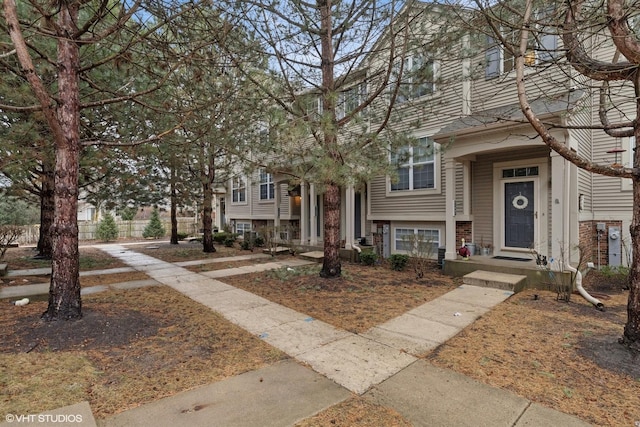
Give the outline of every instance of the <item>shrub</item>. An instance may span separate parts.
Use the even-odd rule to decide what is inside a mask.
[[[392,270],[398,271],[402,271],[408,263],[409,257],[408,255],[400,254],[393,254],[390,258],[390,262]]]
[[[236,240],[237,234],[232,233],[228,232],[221,232],[213,234],[213,241],[219,244],[225,244],[225,243],[227,239],[231,239],[234,241]]]
[[[183,240],[187,238],[188,237],[188,233],[186,233],[178,232],[177,235],[178,240]]]
[[[119,232],[117,225],[113,217],[110,213],[106,213],[102,220],[99,223],[96,230],[96,238],[103,241],[107,242],[111,240],[117,240]]]
[[[233,247],[233,246],[235,242],[235,237],[231,236],[229,237],[227,237],[224,241],[224,246],[229,247]]]
[[[265,245],[265,241],[263,237],[259,236],[257,236],[254,240],[254,242],[255,246],[260,247],[264,246]]]
[[[0,262],[4,257],[6,252],[11,245],[18,240],[18,238],[23,234],[23,230],[20,226],[14,225],[0,225]]]
[[[241,249],[244,250],[251,250],[252,248],[251,242],[246,240],[243,240],[240,244]]]
[[[143,238],[159,238],[165,236],[165,230],[160,220],[159,215],[158,209],[157,208],[153,210],[150,219],[150,221],[143,231]]]
[[[376,253],[372,251],[364,251],[359,254],[360,262],[365,265],[372,265],[376,262],[378,257]]]

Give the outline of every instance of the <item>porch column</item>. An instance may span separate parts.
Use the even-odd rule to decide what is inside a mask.
[[[274,205],[274,226],[279,228],[280,224],[280,213],[281,193],[280,182],[275,182],[274,187],[275,194]]]
[[[565,214],[566,204],[569,203],[566,178],[566,160],[552,150],[551,155],[551,218],[551,233],[552,239],[550,247],[551,253],[548,255],[556,260],[561,260],[563,245],[566,252],[565,256],[569,256],[569,237],[568,228],[564,222],[568,219]],[[536,249],[544,254],[547,248],[537,247]]]
[[[318,223],[317,212],[317,198],[315,186],[314,184],[310,184],[309,193],[310,207],[309,205],[310,223],[310,245],[314,246],[318,244],[317,233],[317,227]]]
[[[457,256],[455,205],[455,160],[451,158],[445,158],[445,195],[446,205],[445,244],[446,248],[445,259],[455,260]]]
[[[354,221],[355,193],[354,186],[350,185],[345,189],[345,248],[351,249],[354,242],[355,231],[354,228]]]
[[[308,214],[309,216],[309,205],[307,189],[307,184],[304,180],[300,183],[301,193],[301,200],[300,223],[300,240],[301,244],[306,245],[308,241],[307,233],[309,221]]]
[[[468,159],[462,162],[463,168],[463,207],[462,214],[468,218],[471,214],[471,163]],[[455,161],[454,163],[454,178],[455,176]]]
[[[366,232],[367,222],[366,215],[367,199],[366,195],[367,195],[366,189],[360,193],[360,222],[361,226],[360,233],[361,238],[366,237]]]

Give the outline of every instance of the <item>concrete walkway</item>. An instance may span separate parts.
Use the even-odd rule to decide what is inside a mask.
[[[355,394],[392,407],[417,426],[581,426],[587,424],[576,418],[542,407],[502,389],[492,388],[451,371],[433,367],[416,356],[442,344],[512,294],[508,291],[465,285],[362,334],[353,334],[217,280],[228,275],[285,267],[295,268],[311,262],[300,260],[277,261],[233,269],[194,273],[180,266],[138,253],[120,245],[99,245],[101,249],[154,279],[203,304],[289,355],[299,363],[289,360],[204,387],[189,391],[123,412],[100,423],[105,426],[181,425],[200,426],[286,426],[308,417]]]

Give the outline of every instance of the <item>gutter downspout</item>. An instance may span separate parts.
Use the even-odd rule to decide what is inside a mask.
[[[569,243],[570,241],[569,225],[570,221],[570,210],[568,200],[570,200],[570,167],[571,163],[565,159],[564,162],[564,199],[563,210],[564,216],[563,220],[564,236],[565,242]],[[575,280],[576,287],[581,296],[596,307],[595,308],[600,311],[604,311],[604,304],[600,301],[589,294],[582,286],[582,273],[572,266],[570,264],[570,253],[567,253],[565,258],[565,268],[576,275]]]

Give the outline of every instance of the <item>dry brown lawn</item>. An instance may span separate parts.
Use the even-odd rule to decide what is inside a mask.
[[[128,291],[110,291],[83,298],[84,318],[76,322],[41,323],[38,319],[46,304],[40,301],[20,308],[0,300],[0,409],[0,413],[30,413],[88,400],[99,419],[143,403],[257,368],[287,356],[168,287],[158,286]],[[608,310],[599,312],[575,294],[569,303],[557,301],[555,292],[527,291],[510,298],[435,351],[421,356],[431,363],[448,368],[599,425],[632,426],[640,419],[640,362],[617,343],[625,320],[626,292],[614,287],[599,291]],[[318,278],[316,266],[225,278],[226,282],[349,331],[358,333],[403,313],[452,289],[460,283],[433,268],[419,281],[411,271],[395,272],[384,266],[369,267],[345,264],[343,278],[327,282]],[[360,397],[355,397],[302,422],[300,426],[404,426],[411,425],[392,409],[375,405]],[[250,253],[237,249],[220,248],[215,254],[203,254],[197,244],[161,245],[156,250],[136,245],[130,249],[173,262]],[[129,274],[86,276],[103,283],[136,279]],[[100,251],[91,253],[93,264],[120,266]],[[200,266],[204,269],[246,265],[225,262]],[[19,250],[9,249],[9,265],[18,256]],[[23,258],[19,268],[27,268],[28,260]]]

